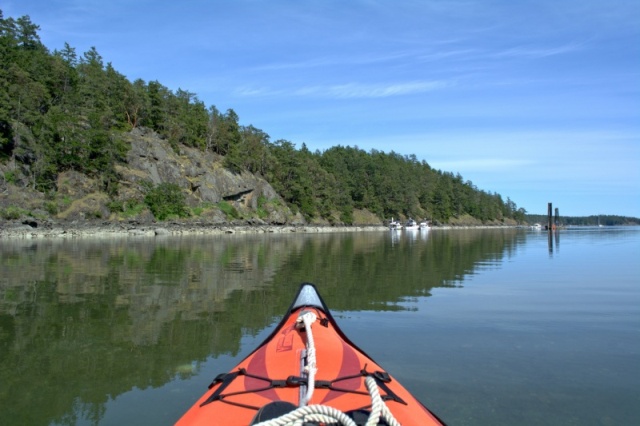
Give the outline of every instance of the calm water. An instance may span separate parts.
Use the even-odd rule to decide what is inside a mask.
[[[0,240],[0,425],[69,425],[172,424],[202,394],[214,376],[233,367],[267,335],[288,306],[300,282],[315,282],[345,332],[450,425],[640,425],[640,228],[587,228],[563,230],[553,235],[525,230],[434,230],[426,234],[378,232],[319,235],[283,235],[50,241]]]

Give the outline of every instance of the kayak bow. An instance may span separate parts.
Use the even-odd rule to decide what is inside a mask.
[[[269,337],[231,371],[217,376],[210,385],[208,390],[177,422],[177,426],[208,425],[284,425],[295,423],[309,425],[341,424],[348,425],[443,425],[441,421],[414,397],[396,380],[345,336],[338,326],[314,285],[309,283],[303,283],[284,317]]]

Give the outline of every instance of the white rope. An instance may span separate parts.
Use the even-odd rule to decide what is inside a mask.
[[[316,314],[310,311],[306,311],[299,316],[297,320],[298,323],[303,323],[305,328],[307,338],[306,349],[306,355],[307,361],[304,369],[307,374],[307,383],[308,385],[306,394],[300,402],[301,406],[307,405],[312,398],[315,388],[315,375],[317,371],[315,342],[314,344],[312,329],[312,324],[316,321],[317,317]]]
[[[303,324],[307,337],[306,352],[307,362],[305,368],[307,375],[308,390],[300,402],[301,406],[295,410],[276,418],[259,423],[253,426],[301,426],[306,422],[315,422],[329,424],[339,424],[345,426],[357,426],[354,420],[336,408],[324,405],[306,405],[311,400],[315,387],[315,375],[317,370],[315,346],[311,328],[317,317],[312,311],[306,311],[296,319],[298,324]],[[391,426],[401,426],[390,411],[380,395],[376,381],[370,376],[366,376],[365,383],[371,399],[372,409],[365,426],[377,426],[381,417]]]
[[[377,425],[380,417],[381,417],[391,426],[401,426],[390,411],[388,407],[382,399],[379,393],[378,387],[375,381],[371,376],[366,376],[365,383],[371,397],[372,403],[372,409],[366,425],[367,426]]]
[[[293,411],[285,414],[277,418],[268,420],[257,424],[254,426],[300,426],[305,422],[315,422],[329,424],[339,424],[345,426],[357,426],[355,422],[343,412],[332,407],[324,405],[307,405],[309,406],[300,407]],[[366,377],[365,383],[371,397],[372,403],[372,409],[365,426],[377,426],[381,417],[391,426],[402,426],[394,417],[380,396],[376,381],[371,377]]]
[[[381,399],[377,385],[375,381],[372,377],[368,376],[365,380],[365,384],[371,398],[372,404],[372,409],[365,426],[377,426],[382,410],[382,406],[385,406],[384,401]]]
[[[300,424],[306,421],[314,421],[328,423],[337,423],[347,426],[357,426],[355,422],[344,413],[332,407],[323,405],[308,405],[310,406],[301,407],[291,412],[274,419],[259,423],[253,426],[287,426]]]

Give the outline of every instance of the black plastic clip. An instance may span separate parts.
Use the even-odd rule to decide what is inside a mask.
[[[372,376],[379,381],[386,383],[390,383],[391,379],[388,373],[384,371],[377,371],[372,374]]]
[[[308,384],[308,382],[307,378],[305,378],[297,376],[289,376],[286,381],[286,384],[291,387],[295,387]]]
[[[222,398],[222,392],[237,376],[246,374],[246,370],[243,368],[231,373],[219,374],[208,388],[210,389],[218,383],[223,383],[200,405],[201,407],[207,404]]]

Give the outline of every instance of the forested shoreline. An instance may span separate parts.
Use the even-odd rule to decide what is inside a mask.
[[[591,215],[589,216],[570,216],[560,217],[557,225],[566,227],[570,226],[636,226],[640,225],[640,218],[630,217],[615,215]],[[545,215],[526,214],[526,221],[531,224],[535,223],[546,224],[549,218]]]
[[[61,50],[50,51],[42,43],[38,34],[40,28],[27,17],[5,18],[0,10],[0,177],[0,184],[31,188],[51,197],[57,191],[56,182],[59,174],[69,170],[82,173],[98,181],[102,190],[111,198],[114,209],[131,200],[119,200],[120,180],[116,166],[124,161],[129,148],[124,135],[136,128],[151,129],[178,151],[184,146],[219,155],[221,165],[236,173],[247,171],[266,179],[293,213],[299,213],[308,221],[325,218],[330,223],[353,224],[355,210],[369,211],[383,220],[393,217],[425,218],[435,223],[447,224],[467,218],[484,223],[525,223],[527,212],[510,199],[478,188],[459,174],[434,169],[425,161],[419,161],[415,156],[374,150],[368,152],[356,147],[336,146],[322,152],[309,150],[303,142],[299,150],[294,142],[280,139],[273,141],[266,132],[251,125],[243,125],[233,108],[221,113],[215,106],[206,106],[194,93],[180,89],[174,92],[157,81],[129,80],[103,60],[95,47],[80,55],[67,42]],[[187,209],[177,209],[178,217],[191,214]]]

